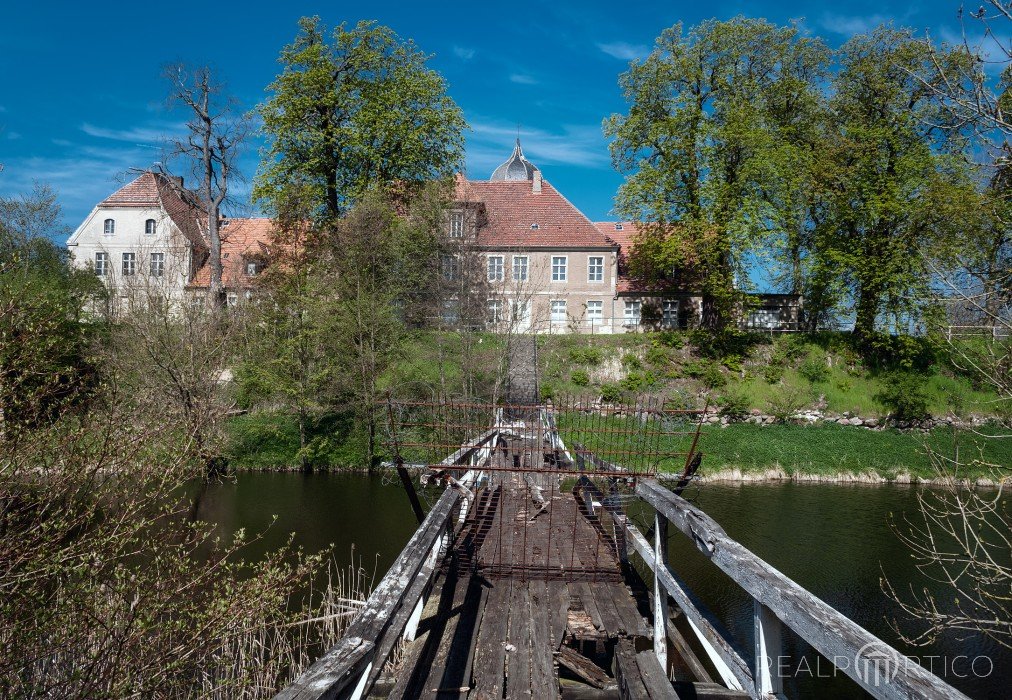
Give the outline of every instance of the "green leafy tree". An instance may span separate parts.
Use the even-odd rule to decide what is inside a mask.
[[[833,164],[824,193],[826,214],[817,233],[820,264],[839,279],[845,298],[852,301],[855,314],[854,336],[868,349],[883,319],[892,320],[892,330],[906,331],[908,322],[921,317],[916,293],[925,291],[930,276],[926,262],[951,221],[938,215],[953,201],[964,201],[972,192],[960,152],[965,143],[934,96],[931,82],[938,79],[933,60],[960,61],[964,55],[955,51],[933,57],[928,44],[907,32],[886,26],[850,40],[839,52],[841,68],[832,83],[833,138],[824,155]]]
[[[371,187],[399,182],[415,183],[449,176],[462,163],[464,122],[460,109],[446,93],[446,83],[438,73],[426,67],[427,57],[410,41],[401,40],[390,28],[363,21],[351,29],[342,23],[330,33],[317,17],[300,19],[300,32],[293,43],[283,49],[279,58],[285,69],[269,87],[272,97],[258,109],[268,141],[265,160],[254,190],[254,198],[269,201],[294,183],[310,189],[314,219],[332,220],[340,216]]]
[[[736,279],[747,287],[749,258],[779,240],[800,261],[803,229],[809,212],[808,181],[815,159],[812,114],[820,109],[816,83],[824,73],[829,54],[822,42],[802,37],[795,27],[777,27],[763,20],[736,18],[727,22],[708,21],[684,35],[680,24],[662,32],[650,57],[633,65],[619,80],[630,106],[628,115],[614,115],[605,122],[605,134],[614,138],[610,151],[616,168],[630,174],[618,194],[619,212],[644,225],[632,264],[636,276],[654,278],[692,273],[704,291],[704,325],[723,329],[731,323],[735,307],[743,298],[736,288]]]

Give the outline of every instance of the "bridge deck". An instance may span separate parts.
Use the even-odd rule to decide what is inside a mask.
[[[634,641],[651,634],[636,599],[624,579],[616,541],[574,490],[575,481],[564,482],[559,475],[493,470],[489,483],[477,493],[423,615],[418,638],[408,646],[396,668],[390,698],[552,698],[560,696],[559,664],[567,670],[562,674],[596,687],[616,686],[611,660],[618,640]],[[664,677],[654,657],[649,656],[622,670],[635,675],[633,688]],[[511,442],[510,448],[494,457],[498,464],[513,463],[510,450],[523,451],[520,443]],[[526,467],[536,450],[522,456],[519,466]],[[668,683],[666,697],[675,697]],[[640,674],[640,664],[649,669]]]

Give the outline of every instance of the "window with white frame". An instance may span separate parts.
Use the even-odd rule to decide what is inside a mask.
[[[667,328],[678,328],[678,322],[679,302],[676,300],[664,300],[662,303],[662,327]]]
[[[152,235],[156,233],[156,223],[155,219],[147,219],[145,222],[145,234]]]
[[[99,276],[106,276],[108,272],[109,255],[105,252],[96,252],[95,257],[95,273]]]
[[[520,324],[527,324],[530,320],[530,306],[528,300],[514,300],[512,303],[512,317],[514,322]]]
[[[115,221],[110,218],[104,220],[104,225],[103,229],[104,235],[110,236],[114,235],[115,231]]]
[[[449,227],[449,236],[455,238],[459,238],[463,236],[464,228],[464,213],[459,211],[450,212]]]
[[[487,299],[487,308],[488,314],[487,319],[490,324],[497,324],[502,321],[501,312],[501,301],[498,299]]]
[[[604,258],[600,256],[588,256],[588,282],[601,282],[604,278]]]
[[[493,282],[503,281],[504,277],[504,260],[503,256],[488,256],[488,281]]]
[[[445,281],[455,281],[459,275],[459,263],[457,258],[452,255],[442,255],[441,262],[442,274]]]
[[[552,281],[561,282],[565,282],[567,279],[567,272],[568,260],[566,256],[552,256]]]
[[[567,302],[564,300],[552,300],[550,308],[551,310],[551,323],[563,323],[567,321]]]
[[[449,325],[454,325],[458,323],[460,318],[459,307],[459,302],[456,300],[447,300],[443,302],[442,312],[441,314],[443,323]]]
[[[136,254],[132,252],[124,252],[122,255],[122,276],[131,276],[135,274],[136,270]]]
[[[235,307],[238,303],[238,295],[233,292],[229,292],[226,297],[226,302],[228,307]]]
[[[601,324],[603,320],[603,301],[597,300],[589,300],[586,305],[586,319],[591,326],[597,326]]]
[[[150,254],[149,273],[151,277],[162,277],[164,273],[164,252],[154,252]]]
[[[257,262],[253,261],[246,263],[246,275],[250,277],[255,276],[258,272],[258,266]]]
[[[513,256],[512,261],[512,277],[513,281],[526,281],[528,278],[528,271],[529,261],[527,256]]]
[[[637,326],[640,324],[641,314],[641,302],[637,300],[635,301],[626,301],[624,309],[624,321],[626,326]]]

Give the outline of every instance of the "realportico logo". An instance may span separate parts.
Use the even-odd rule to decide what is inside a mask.
[[[858,675],[864,682],[873,687],[885,685],[895,679],[899,672],[901,665],[907,663],[909,660],[887,645],[877,640],[864,645],[855,654],[853,667]]]

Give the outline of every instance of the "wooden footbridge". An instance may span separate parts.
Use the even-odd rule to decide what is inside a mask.
[[[717,523],[678,494],[654,478],[661,458],[684,457],[688,479],[698,460],[693,432],[688,453],[663,452],[662,433],[641,428],[653,420],[664,426],[673,412],[656,407],[609,418],[601,406],[568,407],[586,422],[575,427],[565,411],[553,405],[509,405],[500,408],[466,407],[471,416],[485,412],[485,431],[463,442],[440,462],[398,463],[402,475],[413,467],[423,470],[423,480],[445,487],[426,514],[412,487],[410,494],[421,524],[341,639],[277,698],[296,699],[381,697],[400,698],[782,698],[783,637],[788,627],[875,698],[962,698],[960,693],[824,603],[726,535]],[[754,600],[754,645],[746,651],[689,590],[665,555],[669,526],[681,533]],[[412,447],[446,445],[448,426],[471,428],[468,420],[448,419],[445,409],[441,425],[421,417],[403,421],[397,454],[407,454]],[[653,511],[653,530],[647,538],[627,514],[633,500]],[[591,444],[593,436],[620,435],[622,442]]]

